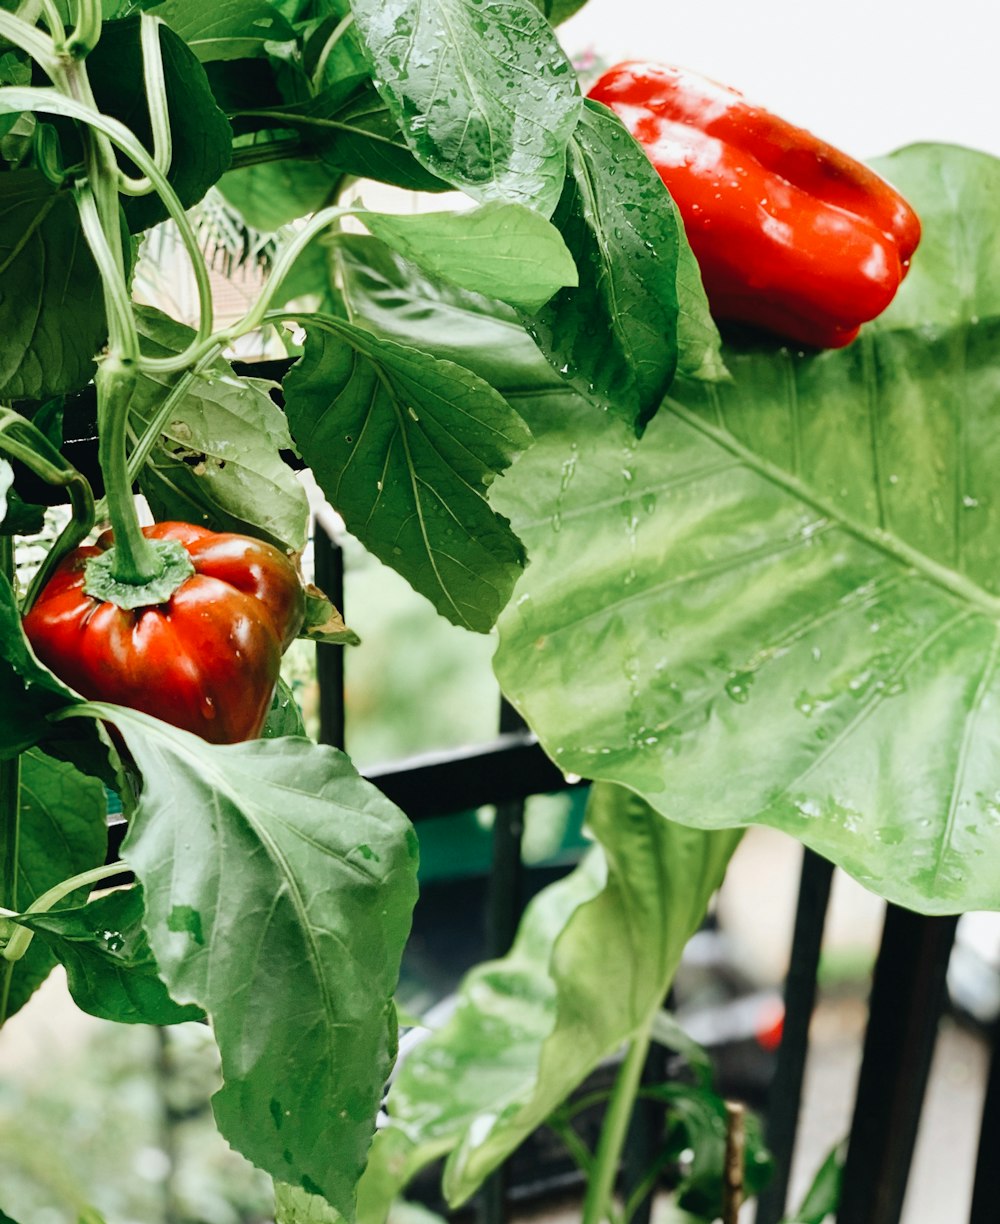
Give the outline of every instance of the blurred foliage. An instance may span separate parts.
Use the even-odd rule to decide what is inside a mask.
[[[0,1201],[14,1219],[30,1224],[75,1224],[89,1203],[111,1224],[263,1224],[273,1218],[270,1181],[229,1148],[216,1129],[207,1097],[218,1084],[218,1056],[208,1028],[192,1022],[168,1030],[121,1026],[86,1018],[79,1025],[61,1024],[62,1043],[47,1042],[45,1058],[28,1058],[11,1042],[10,1054],[0,1069],[0,1134],[4,1135],[0,1183]]]

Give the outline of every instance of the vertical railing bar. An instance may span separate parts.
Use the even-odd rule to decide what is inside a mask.
[[[525,804],[523,800],[497,804],[492,841],[492,859],[487,896],[487,955],[498,957],[507,953],[513,941],[523,908],[524,874],[522,860],[522,849]],[[503,1164],[484,1184],[477,1198],[477,1217],[481,1224],[504,1224],[508,1217],[509,1164]],[[499,729],[501,733],[525,728],[525,722],[509,703],[501,699]]]
[[[343,749],[346,745],[344,686],[345,647],[318,643],[316,647],[316,665],[319,700],[319,742]],[[344,561],[342,548],[318,514],[314,521],[313,537],[315,582],[342,614],[346,616],[344,605]]]
[[[899,1224],[945,991],[945,977],[958,917],[926,917],[889,904],[872,988],[868,1023],[838,1215],[839,1224]]]
[[[991,1060],[984,1101],[972,1201],[969,1224],[995,1224],[1000,1214],[1000,1109],[1000,1020],[994,1023]]]
[[[803,853],[793,939],[784,993],[785,1017],[774,1077],[769,1090],[765,1141],[775,1161],[775,1176],[758,1201],[755,1224],[778,1224],[785,1212],[800,1111],[805,1068],[808,1052],[810,1023],[815,1005],[820,957],[833,876],[833,864],[805,847]]]

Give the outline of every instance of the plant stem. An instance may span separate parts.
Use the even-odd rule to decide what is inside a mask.
[[[350,12],[341,19],[332,32],[324,45],[318,58],[312,80],[313,91],[317,93],[321,91],[327,64],[332,53],[343,36],[354,22],[354,14]]]
[[[598,1224],[613,1217],[613,1193],[624,1143],[650,1041],[651,1020],[631,1041],[617,1077],[605,1117],[585,1198],[581,1224]]]
[[[129,869],[124,861],[118,861],[111,864],[105,864],[74,876],[60,882],[35,899],[23,913],[27,914],[48,912],[65,897],[80,888],[90,886]],[[0,955],[10,963],[14,963],[24,955],[33,937],[33,932],[26,927],[20,927],[10,939]]]
[[[141,531],[128,473],[126,445],[126,434],[129,406],[136,378],[135,367],[111,354],[99,365],[95,380],[98,396],[98,456],[105,483],[105,500],[114,533],[114,562],[111,575],[118,581],[132,585],[140,585],[157,577],[163,570],[164,562]]]
[[[738,1224],[739,1211],[744,1199],[745,1110],[741,1104],[727,1101],[726,1106],[727,1129],[723,1189],[723,1224]]]
[[[3,857],[0,884],[3,905],[13,910],[17,909],[17,881],[20,846],[20,760],[17,756],[12,759],[0,761],[0,824],[2,828]],[[15,565],[13,540],[10,536],[0,537],[0,572],[13,584]],[[0,980],[0,1029],[6,1020],[14,967],[11,963],[5,965]]]
[[[232,160],[230,164],[230,170],[240,169],[255,165],[292,158],[313,161],[317,160],[315,155],[303,152],[303,143],[300,137],[292,137],[261,141],[254,144],[235,147],[232,152]]]

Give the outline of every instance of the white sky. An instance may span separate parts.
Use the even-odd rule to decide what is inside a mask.
[[[560,28],[561,42],[571,57],[590,47],[611,64],[627,58],[646,58],[693,69],[740,89],[753,100],[860,158],[874,156],[915,141],[941,141],[967,145],[1000,155],[1000,6],[993,0],[714,0],[593,0]]]

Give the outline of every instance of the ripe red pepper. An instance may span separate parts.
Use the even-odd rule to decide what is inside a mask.
[[[920,238],[920,221],[904,199],[877,174],[804,130],[748,102],[738,92],[687,71],[648,63],[623,63],[604,74],[589,95],[613,109],[647,153],[677,205],[701,271],[710,306],[716,319],[747,323],[810,346],[835,349],[853,341],[861,324],[879,315],[893,299]]]
[[[263,727],[277,681],[281,656],[297,633],[304,615],[304,594],[293,563],[275,547],[252,538],[174,522],[143,528],[146,538],[180,541],[196,569],[164,603],[127,610],[84,593],[86,561],[113,546],[112,532],[105,532],[94,546],[79,547],[63,559],[24,618],[24,630],[41,662],[86,698],[112,701],[150,714],[216,743],[232,743],[256,737]]]

